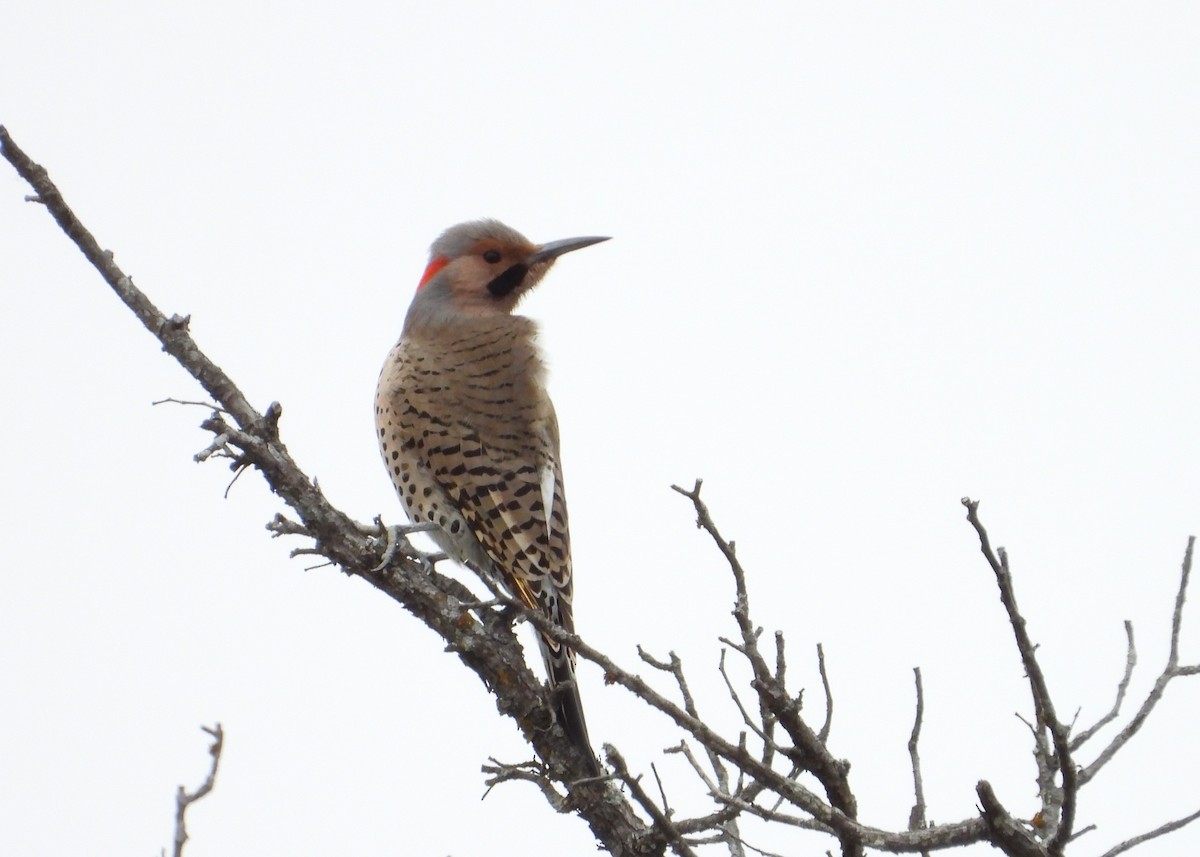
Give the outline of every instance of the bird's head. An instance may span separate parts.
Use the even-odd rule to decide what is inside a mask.
[[[605,236],[573,238],[536,245],[514,230],[498,221],[489,219],[463,223],[447,229],[432,245],[429,263],[421,279],[409,313],[409,325],[416,319],[427,324],[460,316],[490,316],[510,314],[522,298],[542,279],[558,257],[568,252],[608,240]]]

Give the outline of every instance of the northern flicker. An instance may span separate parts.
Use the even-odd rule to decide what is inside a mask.
[[[429,261],[406,316],[401,337],[388,355],[379,379],[375,403],[377,435],[384,461],[412,522],[436,524],[430,535],[447,555],[502,583],[515,598],[573,633],[572,565],[556,415],[544,386],[542,361],[535,343],[536,324],[512,311],[561,255],[608,239],[600,237],[575,238],[536,245],[497,220],[483,220],[452,226],[433,243]],[[575,653],[539,634],[538,639],[556,701],[558,722],[588,761],[593,775],[600,773],[590,743],[575,677]]]

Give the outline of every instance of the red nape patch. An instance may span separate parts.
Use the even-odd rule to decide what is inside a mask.
[[[423,287],[450,262],[449,258],[443,256],[439,256],[432,259],[424,272],[418,285],[418,290]]]

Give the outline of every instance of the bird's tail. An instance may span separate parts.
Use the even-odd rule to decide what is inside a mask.
[[[544,639],[540,640],[552,691],[556,700],[556,716],[570,741],[576,746],[588,761],[591,776],[601,776],[600,768],[591,746],[575,673],[573,654],[561,644],[555,652]]]

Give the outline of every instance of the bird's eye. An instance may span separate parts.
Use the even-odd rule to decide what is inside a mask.
[[[493,249],[489,249],[482,254],[485,261],[491,264],[499,262],[503,255],[497,250]]]

